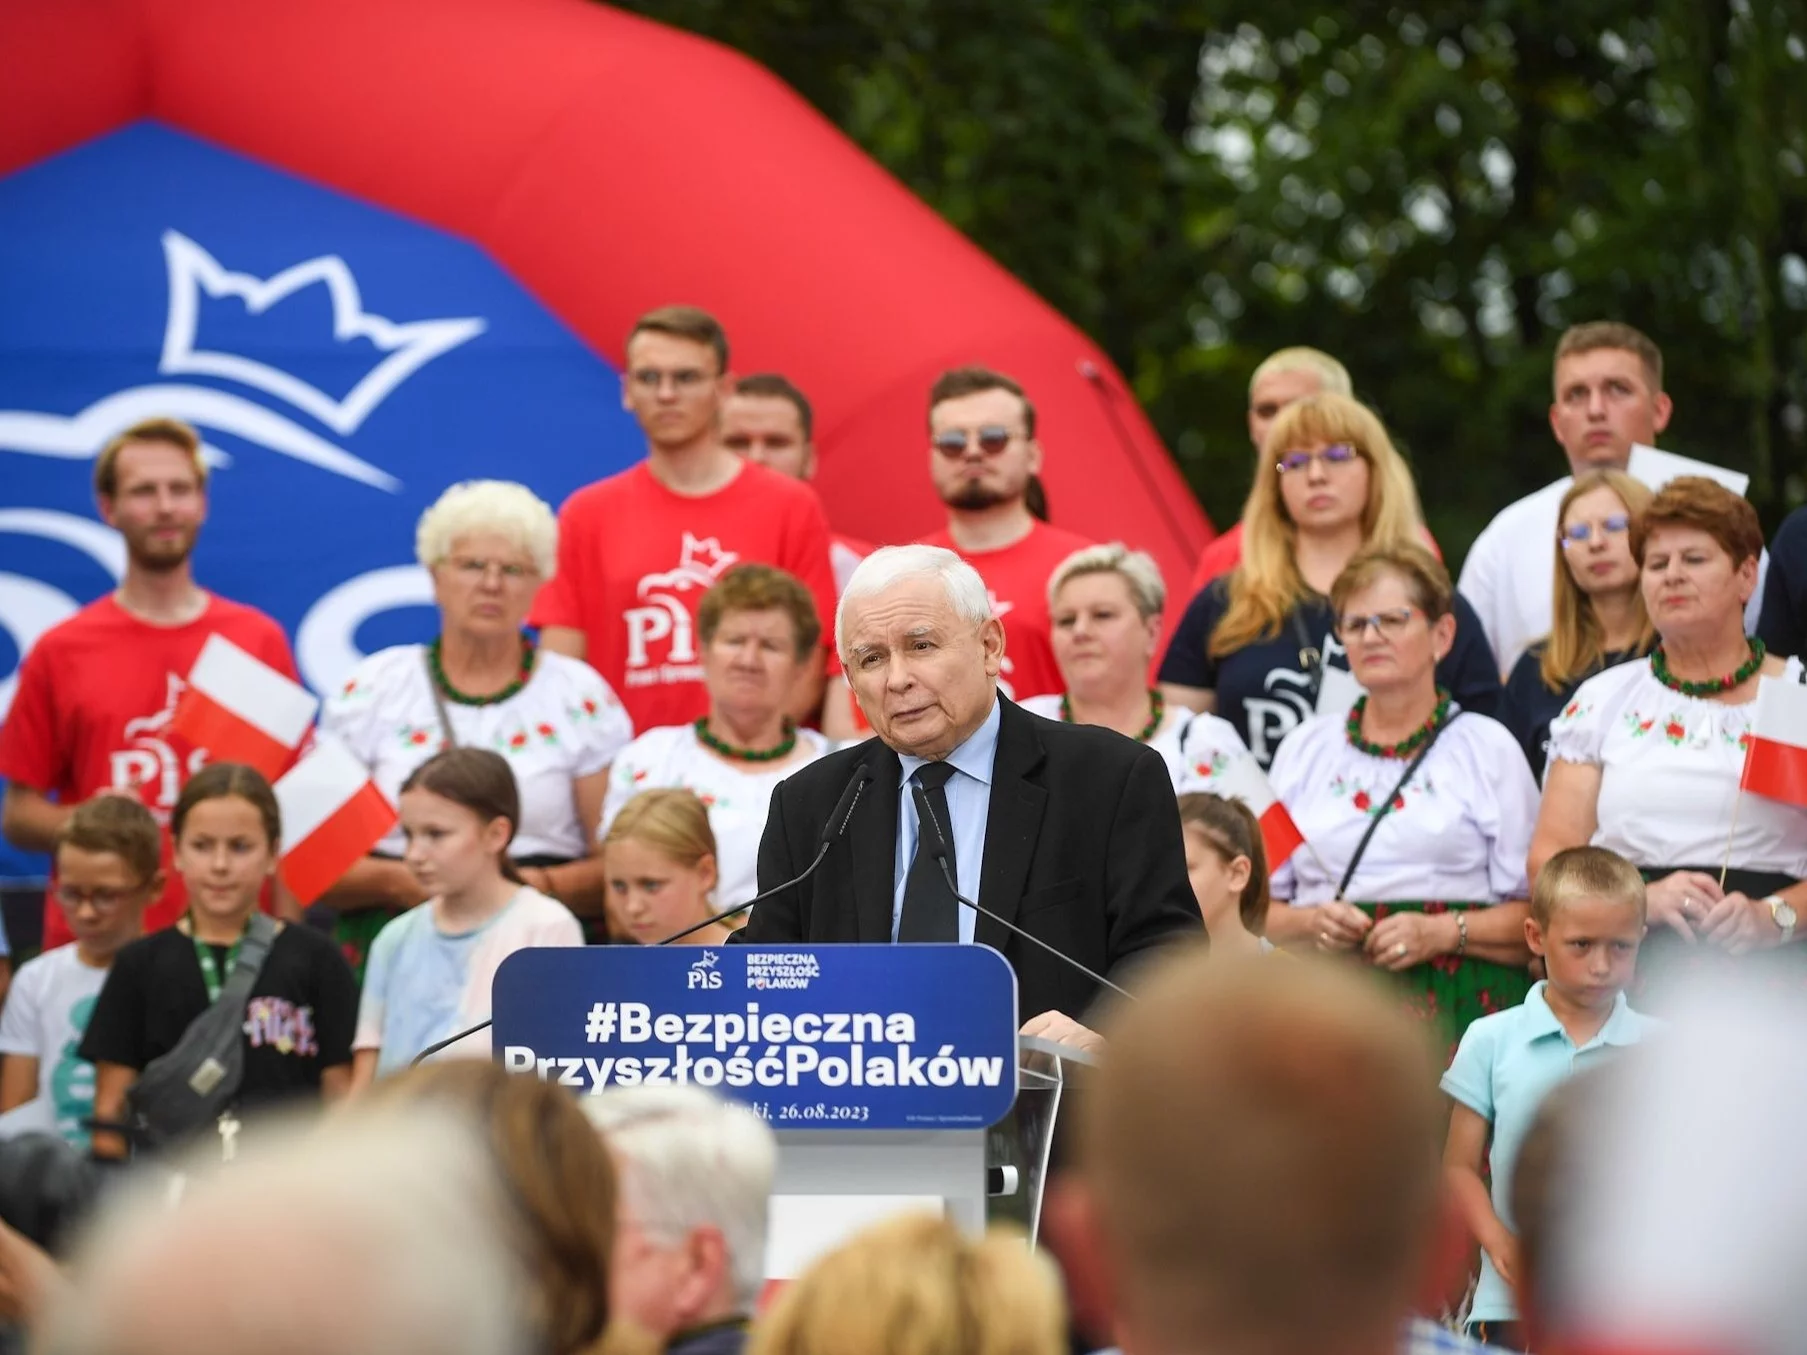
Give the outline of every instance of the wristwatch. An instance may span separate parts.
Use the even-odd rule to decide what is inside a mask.
[[[1780,932],[1780,944],[1787,944],[1792,940],[1798,920],[1797,913],[1793,906],[1779,895],[1771,895],[1762,900],[1770,908],[1773,919]]]

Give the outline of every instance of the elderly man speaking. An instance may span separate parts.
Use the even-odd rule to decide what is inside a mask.
[[[921,786],[945,839],[959,892],[1117,984],[1127,963],[1177,934],[1200,932],[1200,914],[1189,884],[1175,798],[1160,754],[1107,729],[1048,721],[1023,711],[996,691],[1005,639],[979,575],[949,550],[917,545],[879,549],[856,568],[839,603],[836,632],[849,683],[877,738],[821,759],[781,783],[772,799],[757,868],[762,891],[792,879],[808,866],[844,788],[863,766],[871,775],[842,836],[812,878],[757,905],[740,938],[748,942],[944,941],[989,944],[1012,962],[1028,1031],[1068,1039],[1099,989],[1082,971],[957,902],[932,854],[937,835],[920,833],[914,786]]]

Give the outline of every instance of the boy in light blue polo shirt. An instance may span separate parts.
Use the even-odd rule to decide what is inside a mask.
[[[1631,1010],[1623,993],[1632,978],[1646,920],[1646,890],[1637,870],[1613,851],[1582,846],[1559,853],[1544,866],[1533,889],[1525,936],[1531,951],[1545,960],[1547,978],[1534,986],[1521,1006],[1486,1017],[1470,1025],[1440,1086],[1455,1101],[1444,1160],[1451,1191],[1483,1253],[1481,1277],[1470,1313],[1469,1334],[1492,1345],[1524,1350],[1513,1294],[1519,1252],[1509,1205],[1513,1170],[1523,1138],[1545,1096],[1563,1081],[1620,1048],[1638,1043],[1659,1024]],[[1480,1173],[1484,1155],[1492,1176],[1491,1197]]]

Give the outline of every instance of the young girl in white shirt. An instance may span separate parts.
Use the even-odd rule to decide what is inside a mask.
[[[399,807],[407,867],[430,898],[386,925],[371,948],[354,1041],[354,1088],[404,1067],[426,1047],[488,1018],[495,971],[507,956],[526,947],[582,945],[581,925],[564,905],[526,885],[507,852],[521,812],[515,775],[502,755],[483,749],[460,747],[437,754],[416,768],[402,784]],[[483,1030],[448,1047],[447,1056],[489,1058],[489,1034]]]

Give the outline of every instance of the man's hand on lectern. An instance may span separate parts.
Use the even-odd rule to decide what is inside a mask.
[[[1038,1037],[1092,1054],[1102,1054],[1105,1048],[1104,1037],[1061,1012],[1051,1010],[1034,1017],[1023,1025],[1019,1034]]]

